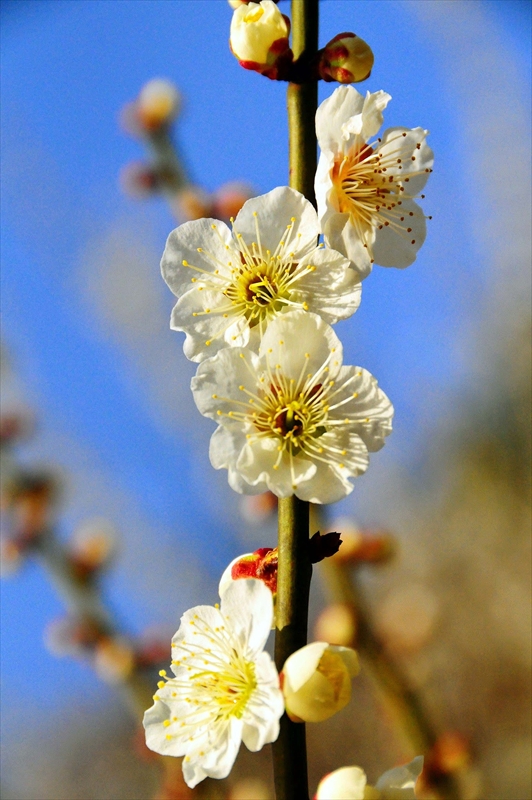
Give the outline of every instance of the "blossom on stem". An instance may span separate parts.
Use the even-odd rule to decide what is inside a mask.
[[[421,128],[409,129],[397,127],[387,129],[379,139],[374,139],[383,122],[382,112],[392,97],[383,91],[367,94],[365,98],[351,86],[341,86],[319,106],[316,116],[316,131],[321,150],[315,183],[318,212],[325,240],[328,245],[348,256],[363,279],[369,274],[374,262],[382,266],[404,268],[413,263],[426,235],[425,215],[414,200],[425,185],[433,166],[433,154],[426,142],[427,131]]]
[[[288,717],[296,722],[318,722],[327,719],[339,711],[349,702],[351,695],[351,680],[360,672],[357,654],[352,648],[333,645],[323,642],[314,642],[296,651],[285,662],[281,675],[282,688]]]
[[[342,365],[342,345],[332,328],[317,315],[297,310],[280,316],[270,324],[261,342],[258,355],[246,348],[226,348],[200,365],[191,385],[195,401],[201,413],[217,421],[220,425],[211,438],[210,459],[216,469],[227,468],[230,486],[239,493],[256,494],[269,489],[280,498],[295,495],[303,500],[318,503],[336,502],[354,489],[348,478],[362,474],[368,468],[368,452],[379,450],[390,432],[393,408],[388,398],[378,387],[375,378],[362,368]]]
[[[261,0],[260,3],[250,2],[246,4],[242,4],[235,8],[230,26],[230,49],[244,68],[256,71],[273,79],[277,79],[280,69],[286,64],[292,63],[293,55],[289,45],[290,22],[288,18],[282,14],[273,0]]]
[[[252,553],[247,553],[233,559],[223,573],[219,585],[219,594],[221,598],[233,581],[249,578],[254,578],[262,581],[275,596],[277,589],[278,548],[260,548]]]
[[[326,45],[321,54],[318,66],[320,77],[327,81],[335,81],[345,84],[366,80],[371,73],[374,61],[373,53],[368,44],[354,33],[346,32],[337,35]]]
[[[394,768],[384,773],[379,779],[375,787],[368,785],[366,776],[363,770],[356,766],[340,768],[325,776],[319,784],[314,800],[415,800],[415,785],[423,767],[423,756],[417,756],[413,761],[406,765]]]
[[[183,756],[183,772],[186,783],[192,788],[206,777],[224,778],[229,774],[242,741],[253,753],[277,738],[283,703],[276,669],[270,657],[263,649],[270,631],[273,615],[272,593],[259,580],[240,580],[232,583],[221,599],[221,607],[196,606],[185,613],[172,643],[172,670],[175,677],[168,677],[163,669],[154,704],[145,714],[146,741],[149,748],[164,755]]]
[[[267,194],[247,200],[234,221],[232,232],[223,221],[204,219],[184,223],[170,234],[161,262],[162,274],[170,289],[179,299],[172,312],[171,328],[187,333],[183,352],[192,361],[202,361],[222,348],[248,346],[255,350],[272,319],[293,309],[315,312],[332,324],[353,314],[360,302],[360,282],[348,259],[333,250],[316,246],[319,230],[316,211],[303,195],[288,187],[278,187]]]

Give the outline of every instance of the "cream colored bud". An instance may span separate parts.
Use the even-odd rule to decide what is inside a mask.
[[[180,104],[180,97],[176,88],[170,81],[163,79],[153,79],[144,85],[137,100],[137,114],[143,126],[149,130],[154,130],[174,119],[178,112]]]
[[[324,48],[319,68],[320,74],[325,80],[334,81],[345,84],[362,81],[368,78],[373,67],[374,59],[372,50],[364,40],[352,33],[344,33],[336,36]]]
[[[282,672],[283,690],[287,714],[293,721],[318,722],[327,719],[343,708],[349,701],[351,694],[351,680],[359,671],[358,657],[354,649],[328,644],[324,642],[314,642],[293,653],[286,661]]]
[[[279,40],[288,39],[289,29],[285,19],[273,0],[261,0],[260,4],[252,2],[236,8],[233,14],[230,31],[230,43],[233,54],[242,62],[252,62],[265,65],[269,63],[270,49],[274,43]]]

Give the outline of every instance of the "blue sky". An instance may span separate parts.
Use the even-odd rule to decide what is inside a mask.
[[[133,0],[2,2],[3,24],[2,87],[3,148],[2,335],[17,377],[16,393],[40,418],[39,434],[21,455],[29,460],[56,462],[68,476],[63,531],[87,516],[109,515],[122,533],[124,556],[107,588],[115,607],[133,631],[161,618],[173,622],[193,602],[211,602],[199,592],[212,589],[224,565],[241,550],[246,530],[224,474],[214,473],[208,462],[207,443],[213,426],[195,411],[186,386],[194,370],[181,353],[181,337],[167,328],[172,298],[159,276],[158,262],[173,221],[162,200],[141,204],[123,196],[116,181],[121,166],[142,154],[141,144],[125,136],[117,121],[119,110],[151,77],[169,77],[185,97],[176,136],[193,179],[211,191],[229,180],[245,179],[260,193],[287,182],[285,87],[242,70],[227,48],[230,10],[224,0]],[[434,217],[416,263],[406,271],[376,269],[364,285],[362,305],[355,317],[338,327],[349,363],[359,363],[374,373],[396,406],[396,431],[373,470],[358,485],[344,509],[380,521],[361,496],[378,497],[387,472],[415,468],[427,449],[425,435],[449,416],[449,407],[474,390],[470,377],[477,353],[475,335],[498,286],[493,263],[496,248],[485,233],[494,199],[481,190],[489,138],[484,122],[490,115],[504,127],[504,108],[484,109],[492,96],[509,98],[518,117],[507,138],[512,154],[525,139],[530,79],[529,40],[530,4],[524,0],[449,2],[402,0],[326,0],[321,3],[321,44],[342,30],[353,30],[373,46],[376,69],[360,91],[386,89],[392,96],[384,124],[428,127],[437,165],[428,187],[425,210]],[[62,609],[37,567],[32,566],[3,585],[3,689],[8,713],[19,701],[44,710],[74,692],[97,693],[97,682],[79,665],[51,658],[40,643],[44,624]],[[28,686],[24,669],[30,648],[39,665],[40,680]],[[154,588],[165,562],[169,565],[158,595]],[[171,589],[173,564],[183,581]],[[329,84],[319,87],[322,100],[335,88]],[[138,293],[153,299],[153,315]],[[483,52],[492,71],[482,69]],[[206,576],[196,583],[185,574]]]

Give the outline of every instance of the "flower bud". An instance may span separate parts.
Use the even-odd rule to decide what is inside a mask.
[[[238,182],[230,182],[220,187],[214,194],[212,200],[212,216],[216,219],[229,220],[236,216],[246,201],[256,194],[249,185]],[[263,497],[263,495],[246,496],[254,499]]]
[[[325,608],[320,614],[316,622],[314,629],[314,634],[317,640],[324,640],[337,645],[347,646],[351,646],[355,643],[357,631],[357,620],[356,613],[352,605],[345,603],[334,603]]]
[[[155,194],[161,189],[161,185],[159,177],[153,169],[145,163],[139,161],[135,161],[127,164],[121,169],[119,181],[122,189],[127,195],[136,199],[142,199]]]
[[[409,764],[391,769],[380,777],[375,787],[368,785],[366,776],[363,770],[356,766],[340,768],[325,776],[319,783],[314,800],[395,800],[400,797],[404,800],[415,800],[415,785],[423,767],[423,756],[418,756]]]
[[[87,578],[107,564],[116,552],[116,533],[111,524],[106,519],[97,519],[88,521],[79,527],[73,535],[69,545],[69,560],[77,576],[82,579]]]
[[[260,3],[251,2],[246,5],[241,5],[234,10],[230,31],[230,46],[233,53],[244,68],[257,71],[273,79],[277,77],[278,69],[282,62],[286,60],[292,61],[292,53],[289,47],[288,37],[290,28],[288,18],[283,15],[272,0],[261,0]]]
[[[352,33],[347,32],[339,34],[332,39],[321,52],[321,57],[318,68],[321,77],[326,81],[336,81],[343,84],[363,81],[369,77],[374,61],[372,50],[364,40]]]
[[[153,79],[144,85],[136,102],[137,114],[141,123],[146,130],[153,131],[173,121],[179,111],[180,97],[176,88],[170,81],[163,79]]]
[[[108,637],[104,637],[97,643],[94,655],[94,667],[97,674],[105,681],[110,684],[117,684],[122,682],[130,676],[135,667],[135,656],[134,651],[130,644],[123,637],[112,638]]]
[[[181,221],[187,221],[200,219],[206,217],[212,216],[212,201],[210,195],[198,186],[188,185],[176,193],[171,201],[171,205],[176,217]]]
[[[277,588],[277,577],[278,557],[277,548],[260,548],[252,553],[242,555],[233,560],[225,570],[220,581],[219,588],[220,598],[233,580],[249,578],[254,578],[262,581],[270,590],[275,595]]]
[[[317,722],[325,720],[339,711],[348,703],[351,696],[351,679],[359,673],[359,666],[357,654],[353,649],[329,644],[325,642],[314,642],[293,653],[284,664],[281,679],[287,714],[294,722]]]
[[[272,492],[268,491],[257,495],[243,495],[240,502],[240,509],[242,516],[247,522],[259,525],[265,522],[277,511],[278,501],[277,497]]]

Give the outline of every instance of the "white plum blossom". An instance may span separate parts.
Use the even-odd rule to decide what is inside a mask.
[[[230,486],[240,493],[255,494],[269,490],[280,498],[295,494],[300,499],[316,503],[331,503],[349,494],[354,488],[348,479],[366,472],[369,459],[368,452],[380,449],[391,430],[393,407],[373,376],[362,368],[342,365],[343,351],[341,343],[331,327],[315,314],[297,310],[279,316],[268,326],[257,354],[246,348],[226,348],[200,365],[191,385],[195,401],[201,413],[217,421],[220,425],[211,438],[210,459],[215,468],[227,468]]]
[[[353,314],[359,305],[361,290],[358,274],[351,268],[349,260],[335,251],[317,246],[319,227],[316,211],[303,195],[288,187],[278,187],[267,194],[247,200],[234,221],[232,232],[225,223],[209,218],[187,222],[170,233],[161,263],[163,277],[172,291],[179,299],[172,313],[171,328],[187,333],[183,351],[191,361],[201,361],[228,346],[248,346],[256,350],[269,322],[280,314],[296,309],[315,312],[332,324]]]
[[[351,86],[341,86],[319,106],[316,116],[316,131],[321,150],[315,182],[318,211],[324,237],[328,245],[343,253],[350,259],[362,278],[369,274],[374,262],[382,266],[404,268],[413,263],[426,235],[425,215],[414,199],[418,197],[432,171],[433,152],[426,142],[427,131],[421,128],[409,129],[398,126],[385,130],[381,138],[374,139],[383,122],[383,111],[392,97],[385,92],[367,93],[365,98]]]
[[[415,785],[423,767],[423,756],[418,756],[409,764],[391,769],[381,776],[374,787],[367,784],[367,779],[363,770],[356,766],[340,768],[325,776],[319,784],[314,800],[415,800]]]
[[[144,715],[146,742],[149,748],[163,755],[183,756],[183,773],[186,783],[192,788],[206,777],[224,778],[229,774],[242,741],[254,753],[265,744],[276,740],[284,705],[277,672],[270,656],[263,650],[271,628],[273,613],[272,593],[260,580],[235,580],[223,594],[220,607],[198,606],[189,610],[182,616],[180,626],[172,641],[172,678],[161,671],[164,680],[160,681],[154,704]]]

